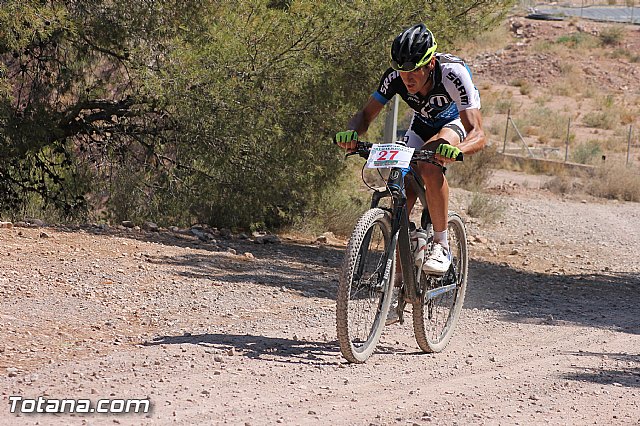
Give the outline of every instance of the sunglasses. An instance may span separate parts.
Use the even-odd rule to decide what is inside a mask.
[[[400,64],[396,61],[392,59],[391,62],[391,66],[395,71],[409,72],[414,71],[423,66],[428,64],[433,57],[434,56],[437,45],[435,45],[430,48],[418,62],[414,62],[410,61]]]
[[[394,70],[398,71],[409,72],[414,71],[424,64],[413,62],[406,62],[402,64],[400,64],[394,60],[391,60],[391,66]]]

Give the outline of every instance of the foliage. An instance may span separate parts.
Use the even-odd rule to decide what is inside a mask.
[[[599,142],[594,140],[590,140],[586,142],[579,145],[572,150],[571,157],[574,162],[584,164],[591,164],[602,155],[602,150]]]
[[[7,0],[0,8],[0,44],[0,149],[6,154],[0,160],[0,187],[5,195],[0,203],[0,211],[16,211],[37,198],[42,206],[52,206],[69,215],[106,209],[111,220],[152,218],[160,224],[202,222],[220,226],[280,226],[294,221],[319,203],[345,170],[340,153],[328,142],[330,137],[367,98],[387,65],[389,41],[404,27],[424,20],[435,30],[442,50],[453,46],[456,41],[495,24],[512,1],[419,2],[414,0],[327,2],[257,0],[221,1],[177,1],[73,0],[65,2],[44,2],[33,0]]]
[[[603,165],[599,167],[595,177],[588,181],[586,187],[587,192],[594,196],[627,201],[640,202],[640,176],[636,170],[630,168],[620,164],[613,165],[615,166]]]
[[[498,200],[491,197],[490,195],[478,192],[474,192],[467,208],[467,213],[469,216],[481,219],[488,223],[497,222],[502,216],[506,208],[505,204]]]
[[[463,163],[456,163],[452,164],[450,172],[447,173],[447,180],[453,186],[460,187],[474,191],[478,191],[486,188],[497,163],[500,161],[498,152],[495,145],[490,145],[474,155],[465,157]]]
[[[561,36],[556,40],[556,43],[564,44],[570,47],[580,49],[590,49],[595,47],[598,45],[598,41],[596,37],[590,34],[582,32],[576,32]]]
[[[603,46],[615,46],[620,44],[624,38],[626,34],[626,28],[622,25],[616,25],[603,28],[599,35],[599,39]]]

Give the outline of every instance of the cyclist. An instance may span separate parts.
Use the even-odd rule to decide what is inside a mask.
[[[462,60],[452,55],[436,53],[437,43],[432,33],[422,22],[405,30],[394,39],[391,48],[391,67],[384,74],[377,89],[362,108],[352,117],[347,126],[348,130],[336,133],[335,139],[338,144],[349,151],[354,151],[359,136],[366,132],[369,126],[386,104],[397,93],[414,111],[410,127],[405,134],[403,140],[409,147],[436,151],[435,158],[443,167],[423,162],[418,162],[417,169],[425,184],[429,211],[433,223],[434,241],[431,252],[426,256],[423,266],[424,271],[431,274],[444,274],[452,263],[448,243],[447,224],[449,188],[444,173],[444,166],[453,161],[461,151],[466,156],[482,149],[487,142],[482,126],[479,92],[472,82],[470,70]],[[407,190],[407,208],[410,213],[417,197],[408,185]]]

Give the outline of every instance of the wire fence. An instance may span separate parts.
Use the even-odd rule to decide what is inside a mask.
[[[562,2],[521,0],[520,5],[528,10],[532,13],[557,16],[578,17],[592,20],[623,23],[640,24],[640,0],[589,0],[567,1]]]
[[[640,132],[631,125],[625,128],[623,133],[620,128],[614,136],[608,135],[602,140],[575,141],[574,124],[569,117],[567,121],[566,133],[561,144],[547,145],[536,143],[535,138],[523,133],[509,110],[507,116],[502,147],[502,153],[515,154],[531,158],[553,160],[569,163],[590,164],[596,164],[613,158],[617,161],[622,161],[628,166],[640,163]],[[623,138],[619,134],[624,134]]]

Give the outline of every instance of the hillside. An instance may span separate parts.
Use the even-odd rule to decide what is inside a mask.
[[[601,157],[579,156],[580,149],[591,144],[599,145],[602,154],[619,161],[625,161],[630,126],[633,127],[631,160],[640,169],[640,27],[636,26],[578,20],[573,18],[562,21],[544,21],[512,17],[493,32],[482,36],[458,53],[469,61],[483,100],[483,112],[492,141],[502,148],[508,111],[528,145],[539,156],[544,152],[553,158],[564,159],[568,126],[570,131],[569,159],[593,163]],[[511,125],[506,148],[527,153]]]

